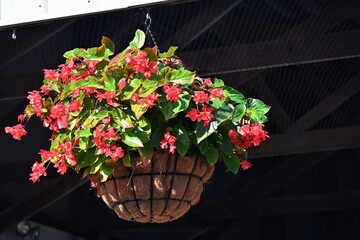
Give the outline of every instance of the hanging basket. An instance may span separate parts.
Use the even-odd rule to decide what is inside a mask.
[[[203,184],[207,182],[211,177],[214,170],[214,166],[209,166],[199,157],[182,157],[177,154],[172,155],[162,151],[155,151],[150,165],[145,167],[137,161],[133,161],[134,163],[132,168],[127,168],[121,163],[107,181],[98,185],[98,193],[109,208],[112,208],[120,218],[131,221],[146,223],[162,223],[174,220],[179,218],[187,212],[191,206],[197,204],[203,191]]]

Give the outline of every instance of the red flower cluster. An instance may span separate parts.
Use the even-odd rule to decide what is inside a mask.
[[[178,101],[180,99],[179,95],[183,92],[183,90],[175,85],[169,86],[169,84],[165,84],[164,83],[163,88],[166,94],[166,99],[174,102]]]
[[[115,161],[118,159],[123,157],[124,155],[123,149],[121,147],[117,147],[114,143],[110,146],[105,142],[107,141],[116,139],[116,132],[114,128],[113,127],[109,127],[106,131],[104,131],[102,126],[97,126],[94,132],[95,136],[93,140],[94,144],[99,148],[99,152],[106,155],[106,156],[111,158]]]
[[[34,183],[40,181],[40,177],[42,176],[46,176],[46,168],[44,167],[44,163],[41,163],[35,162],[32,167],[32,173],[30,173],[30,180]]]
[[[14,139],[19,140],[21,140],[21,137],[26,135],[27,133],[27,132],[24,128],[22,124],[18,124],[12,127],[5,127],[5,131],[6,133],[10,133]]]
[[[241,160],[240,164],[242,168],[244,171],[252,167],[252,164],[246,160]]]
[[[151,108],[155,105],[155,101],[158,101],[158,99],[160,95],[156,93],[151,94],[144,98],[139,99],[139,97],[137,93],[135,93],[131,98],[131,100],[135,101],[138,104],[144,106],[142,105],[147,105],[147,107]]]
[[[209,103],[209,102],[211,99],[208,94],[203,91],[194,91],[194,94],[193,99],[196,104],[198,104]]]
[[[176,148],[175,143],[177,139],[176,137],[172,135],[168,132],[167,131],[164,135],[163,141],[162,139],[160,142],[160,147],[163,149],[168,149],[169,147],[169,153],[174,154]]]
[[[204,127],[205,127],[209,124],[211,119],[213,119],[214,115],[213,116],[212,112],[214,109],[215,108],[208,107],[205,105],[203,105],[202,108],[202,112],[201,112],[194,108],[191,109],[185,116],[190,118],[192,122],[193,121],[197,121],[199,122],[203,121]]]
[[[239,128],[238,131],[233,130],[229,130],[228,135],[229,136],[232,143],[234,144],[235,148],[238,147],[242,147],[240,148],[246,149],[252,146],[257,146],[259,145],[261,141],[265,141],[268,136],[268,132],[262,129],[264,125],[262,124],[254,123],[250,125],[244,125]]]
[[[147,79],[151,77],[152,73],[155,73],[158,69],[157,63],[155,62],[149,62],[149,60],[145,57],[147,56],[147,52],[143,51],[139,51],[141,52],[136,56],[133,57],[132,55],[128,54],[126,57],[126,62],[132,67],[136,74],[137,73],[139,72],[144,75]]]
[[[65,156],[61,154],[60,153],[58,149],[56,149],[52,152],[41,149],[40,152],[41,157],[43,162],[52,161],[56,160],[56,161],[53,166],[59,170],[57,172],[63,175],[67,172],[68,167],[65,161]]]
[[[103,101],[101,100],[106,99],[107,103],[108,104],[114,107],[118,107],[121,105],[113,100],[116,99],[116,91],[106,91],[105,93],[97,92],[97,94],[96,98],[100,101]]]
[[[37,116],[41,116],[42,112],[41,113],[42,103],[42,97],[39,91],[34,91],[36,90],[29,92],[28,91],[29,95],[27,97],[30,101],[29,103],[33,108]]]

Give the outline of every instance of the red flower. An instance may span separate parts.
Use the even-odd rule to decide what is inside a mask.
[[[207,87],[211,85],[212,83],[210,78],[206,78],[205,80],[204,78],[204,86]]]
[[[200,112],[195,108],[192,108],[185,116],[185,117],[189,117],[191,120],[192,121],[196,121],[198,118]]]
[[[177,139],[176,137],[172,135],[168,132],[167,131],[164,135],[163,141],[162,139],[160,142],[160,147],[163,149],[168,149],[169,147],[169,153],[174,154],[176,148],[175,143]]]
[[[102,123],[106,125],[108,125],[110,123],[110,119],[108,118],[104,118],[103,120],[102,118]]]
[[[214,109],[215,108],[208,107],[205,105],[203,105],[202,110],[204,112],[200,112],[198,119],[198,120],[200,123],[199,119],[203,121],[204,121],[204,127],[206,127],[210,122],[210,120],[212,120],[214,116],[212,113],[212,112]]]
[[[252,164],[246,160],[241,160],[240,164],[242,168],[244,171],[252,167]]]
[[[51,80],[51,81],[57,78],[59,75],[57,70],[45,69],[43,69],[44,73],[44,78],[47,79]]]
[[[14,139],[19,140],[21,140],[21,137],[26,135],[27,133],[27,132],[24,128],[22,124],[18,124],[12,127],[5,127],[5,131],[6,133],[10,133]]]
[[[96,60],[89,60],[85,62],[89,72],[91,75],[94,75],[96,68],[96,64],[100,61]]]
[[[114,107],[118,107],[121,105],[113,100],[116,99],[116,91],[107,91],[104,93],[98,92],[96,97],[99,101],[103,101],[101,100],[106,99],[107,103],[108,104]]]
[[[180,99],[179,95],[184,91],[182,89],[177,87],[176,85],[172,85],[171,87],[167,84],[166,83],[163,87],[164,90],[166,94],[166,99],[171,101],[175,102]]]
[[[210,103],[208,102],[212,99],[203,91],[194,91],[194,94],[193,99],[196,104],[203,103]]]
[[[121,91],[126,85],[126,78],[122,78],[119,82],[118,85],[118,89]]]
[[[40,177],[42,176],[46,176],[46,168],[44,167],[44,163],[41,163],[35,162],[32,167],[32,173],[30,173],[30,180],[34,182],[33,183],[40,181]]]
[[[221,100],[222,100],[223,96],[224,97],[223,93],[223,89],[221,88],[213,88],[215,89],[210,89],[210,97],[213,98],[217,98]]]
[[[25,114],[21,114],[19,115],[18,116],[18,120],[19,122],[23,122],[25,118]]]
[[[158,70],[158,67],[156,62],[149,62],[149,60],[145,57],[147,56],[147,52],[143,51],[139,51],[141,52],[136,56],[134,56],[134,57],[130,54],[127,55],[125,61],[131,66],[135,73],[139,73],[144,74],[145,78],[150,78],[152,74]]]
[[[31,101],[29,103],[33,108],[37,116],[41,116],[42,112],[41,113],[42,103],[42,99],[41,95],[39,91],[30,91],[32,92],[27,92],[30,94],[26,97]]]
[[[155,105],[154,102],[157,101],[160,95],[156,93],[152,93],[154,94],[151,94],[144,98],[140,99],[138,99],[138,95],[136,94],[135,93],[132,97],[132,100],[136,100],[137,104],[142,105],[146,105],[150,108],[151,108]]]
[[[58,160],[54,163],[54,167],[58,169],[57,172],[61,174],[59,175],[64,175],[67,171],[68,167],[65,162],[65,158],[64,156],[60,156]]]
[[[56,120],[56,122],[58,129],[62,129],[67,127],[67,119],[68,117],[66,108],[64,104],[62,103],[58,103],[51,108],[50,113],[50,117],[55,120]]]
[[[72,101],[68,106],[67,104],[67,110],[70,111],[80,111],[82,106],[80,102],[76,100]]]

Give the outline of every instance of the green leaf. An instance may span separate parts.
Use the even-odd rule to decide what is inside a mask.
[[[148,106],[146,104],[144,105],[140,105],[132,101],[131,100],[130,106],[131,104],[131,109],[133,112],[136,118],[138,119],[148,110]]]
[[[91,165],[97,160],[97,156],[95,154],[95,148],[90,148],[92,149],[87,149],[87,152],[83,151],[79,151],[76,156],[76,167],[75,165],[76,170],[79,170],[83,168]],[[89,170],[90,172],[90,169]]]
[[[224,86],[224,82],[220,79],[216,78],[214,78],[214,83],[211,85],[216,88],[219,87],[223,87]]]
[[[208,126],[204,127],[203,124],[203,122],[197,122],[196,127],[196,133],[197,143],[199,143],[205,139],[217,130],[218,126],[218,123],[215,121],[211,121]]]
[[[248,100],[247,98],[247,106],[248,104],[249,108],[253,108],[260,114],[265,114],[270,110],[270,106],[266,105],[265,103],[258,99],[249,98]]]
[[[197,145],[200,151],[200,153],[204,155],[207,160],[207,161],[210,165],[214,165],[217,162],[218,158],[218,152],[216,148],[212,146],[209,145],[209,140],[205,139],[205,140],[201,142]]]
[[[225,97],[227,97],[232,101],[238,103],[243,103],[243,102],[245,99],[244,95],[238,91],[230,87],[226,86],[224,88],[223,86],[224,92]]]
[[[102,57],[106,54],[105,53],[106,48],[104,44],[101,45],[101,46],[97,48],[96,56],[101,57]]]
[[[56,82],[57,81],[54,81],[49,85],[51,89],[52,89],[58,93],[60,93],[60,91]]]
[[[103,74],[104,80],[104,90],[109,91],[114,91],[116,88],[115,80],[112,76],[108,76],[105,74]]]
[[[164,95],[160,97],[160,102],[158,106],[165,118],[165,120],[168,120],[177,116],[178,114],[179,113],[187,109],[189,105],[191,97],[187,92],[184,92],[180,94],[180,98],[179,100],[175,102],[166,100],[166,98]]]
[[[123,95],[122,100],[127,100],[131,98],[132,96],[137,90],[140,86],[142,82],[142,80],[140,79],[135,79],[137,78],[133,79],[132,79],[129,84],[127,84],[123,90]]]
[[[158,54],[161,56],[159,57],[166,58],[170,58],[174,56],[175,52],[178,48],[177,46],[170,46],[170,47],[167,52]]]
[[[109,63],[109,61],[104,59],[102,60],[96,64],[96,69],[99,71],[105,68],[105,65],[106,67]]]
[[[232,117],[232,121],[235,122],[237,122],[241,120],[245,113],[246,108],[245,104],[240,104],[235,107]]]
[[[140,49],[144,44],[145,43],[145,39],[146,37],[144,32],[138,29],[139,30],[136,30],[134,39],[130,42],[129,46],[131,49],[138,48]]]
[[[211,103],[210,105],[215,108],[217,109],[225,102],[225,98],[224,98],[221,100],[217,98],[213,98]]]
[[[166,75],[167,79],[166,80],[175,84],[184,85],[188,85],[192,83],[194,79],[195,75],[196,74],[192,72],[182,68],[177,70],[176,69],[171,71]]]
[[[115,52],[115,46],[113,42],[108,38],[104,36],[103,36],[101,41],[104,46],[113,53]]]
[[[108,178],[114,171],[114,166],[107,166],[104,164],[102,164],[100,168],[100,172],[99,170],[101,182],[105,182]]]
[[[142,147],[144,146],[142,142],[134,133],[128,132],[123,132],[122,135],[122,142],[131,147]]]
[[[207,162],[211,165],[214,165],[217,161],[219,156],[218,151],[216,148],[212,147],[209,147],[209,146],[205,149],[207,150],[203,153],[202,153],[206,158]]]
[[[75,132],[75,136],[78,137],[88,137],[92,135],[91,131],[89,131],[91,130],[87,128],[87,129],[76,130]]]
[[[153,80],[145,80],[142,84],[142,85],[139,90],[138,95],[139,93],[139,97],[146,97],[151,94],[158,88],[158,83],[160,82]]]
[[[83,49],[79,48],[75,48],[75,49],[71,51],[73,51],[73,55],[80,57],[86,58],[88,55],[87,51]]]
[[[166,131],[167,126],[164,124],[160,124],[153,132],[153,134],[151,136],[151,146],[154,147],[158,147],[160,145],[160,141],[163,139],[165,131]]]
[[[232,109],[229,107],[228,103],[224,102],[218,109],[215,114],[214,117],[218,124],[219,125],[223,122],[230,118],[232,113]]]
[[[79,145],[80,149],[86,151],[87,149],[89,138],[88,136],[83,136],[85,137],[80,137],[79,141]]]
[[[129,115],[127,115],[124,111],[119,108],[114,108],[112,111],[113,118],[116,124],[123,128],[133,128],[134,126],[134,125]]]
[[[124,166],[129,167],[131,167],[131,158],[129,154],[126,154],[122,159]]]
[[[225,152],[221,152],[223,153],[222,155],[225,163],[228,169],[235,174],[237,174],[239,170],[240,166],[240,161],[238,157],[234,153],[230,154],[226,154]]]
[[[148,57],[149,61],[157,62],[158,60],[157,52],[157,48],[155,47],[153,48],[147,48],[143,49],[147,54],[147,59]]]
[[[100,169],[105,160],[105,155],[96,155],[96,159],[94,164],[92,165],[90,170],[90,174],[94,174],[98,172]]]
[[[175,143],[176,149],[178,153],[182,156],[185,156],[189,148],[191,142],[186,130],[183,125],[179,124],[176,124],[173,129],[172,132],[177,139]]]
[[[63,55],[66,59],[70,58],[74,56],[74,50],[68,50],[70,51],[66,51]]]
[[[139,147],[138,150],[140,155],[140,159],[141,158],[143,162],[148,163],[151,161],[153,154],[153,147],[152,149],[151,144],[152,143],[148,142],[144,144],[144,147]]]

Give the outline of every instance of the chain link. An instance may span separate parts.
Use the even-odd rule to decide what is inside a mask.
[[[148,42],[149,46],[151,46],[151,42],[152,41],[155,47],[157,47],[157,44],[153,35],[150,29],[152,20],[150,16],[150,14],[151,13],[147,12],[146,17],[144,24],[146,27],[146,34],[148,37]],[[150,42],[150,38],[151,40]]]

